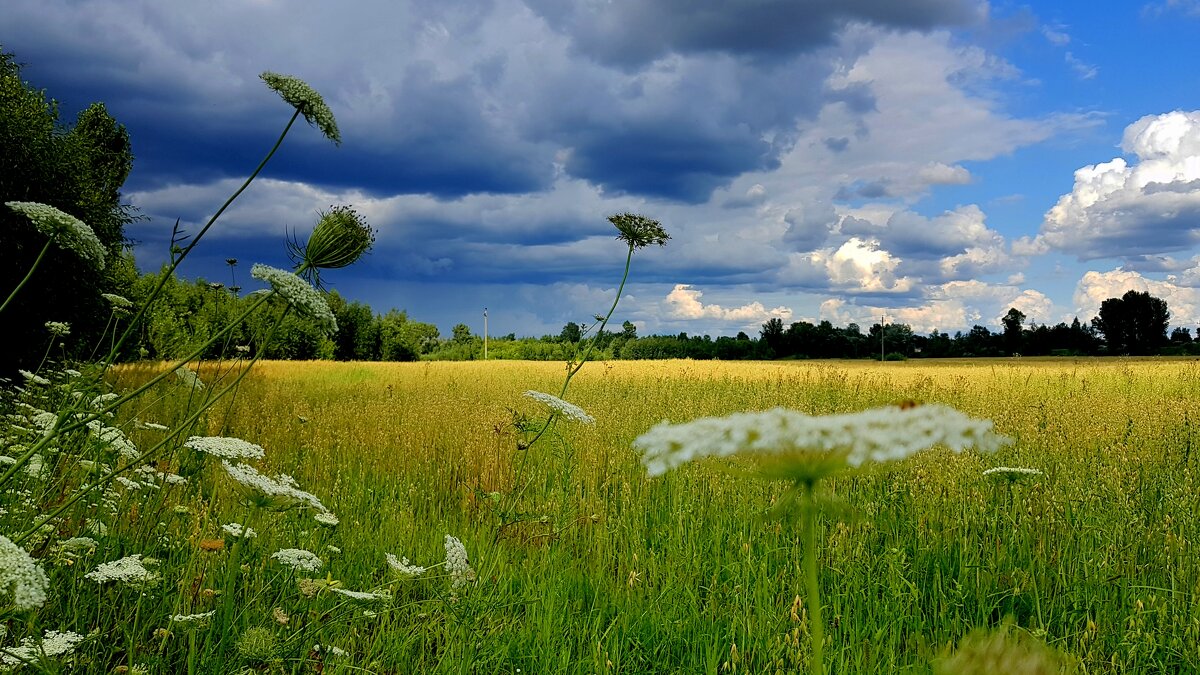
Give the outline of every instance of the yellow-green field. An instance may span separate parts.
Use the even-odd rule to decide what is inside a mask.
[[[232,672],[533,673],[804,673],[812,653],[798,525],[766,514],[787,487],[746,476],[751,465],[741,460],[703,460],[649,479],[630,443],[656,423],[784,406],[812,414],[847,412],[907,401],[941,403],[992,421],[1014,444],[991,455],[934,449],[898,463],[864,468],[820,484],[844,505],[821,516],[818,553],[827,670],[831,673],[1053,673],[1200,673],[1200,494],[1193,451],[1200,414],[1200,368],[1195,361],[1089,359],[887,363],[837,362],[748,363],[622,362],[587,364],[564,396],[596,418],[592,426],[559,421],[530,450],[519,450],[514,419],[545,420],[546,410],[523,391],[560,392],[564,365],[518,362],[377,364],[262,363],[189,434],[235,436],[264,446],[269,473],[287,473],[340,517],[337,527],[318,527],[310,512],[246,507],[217,462],[197,466],[185,450],[164,457],[158,466],[190,477],[187,487],[124,494],[98,551],[50,570],[52,585],[75,589],[42,609],[40,626],[101,635],[77,651],[77,663],[99,672],[141,664],[150,672]],[[150,591],[91,584],[82,577],[98,563],[136,552],[162,560],[162,580]],[[172,381],[158,386],[135,416],[177,429],[188,408],[187,391]],[[447,533],[463,541],[474,573],[457,587],[441,565]],[[283,547],[315,551],[325,563],[317,573],[291,572],[270,556]],[[981,476],[995,466],[1036,468],[1044,474],[1011,482]],[[430,568],[414,578],[398,575],[385,563],[388,552]],[[222,523],[248,523],[260,536],[246,540],[222,537]],[[146,380],[152,366],[119,370],[118,389]],[[205,363],[200,374],[207,396],[222,382],[222,369]],[[168,623],[169,615],[212,612],[213,620],[193,626]],[[330,588],[387,593],[384,599],[355,600]],[[164,432],[141,430],[130,436],[145,448]],[[1027,664],[1001,667],[992,649]],[[86,522],[85,511],[59,527]]]

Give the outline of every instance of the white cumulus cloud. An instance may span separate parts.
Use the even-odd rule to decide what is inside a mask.
[[[1129,291],[1146,292],[1167,302],[1171,315],[1170,323],[1174,326],[1184,326],[1193,325],[1200,321],[1200,289],[1180,285],[1170,280],[1163,281],[1147,278],[1132,270],[1115,269],[1107,272],[1088,271],[1081,277],[1074,294],[1074,301],[1079,317],[1083,320],[1096,316],[1103,300],[1122,296]]]
[[[780,306],[768,310],[761,302],[756,301],[737,307],[727,308],[717,304],[704,304],[701,299],[704,293],[686,284],[676,284],[666,297],[667,315],[673,319],[691,320],[712,319],[746,325],[760,323],[772,317],[787,321],[792,317],[792,310],[786,307]]]

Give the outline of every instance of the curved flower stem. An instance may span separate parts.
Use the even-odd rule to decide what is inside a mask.
[[[49,238],[27,274],[12,292],[8,296],[0,307],[0,313],[9,305],[12,300],[22,289],[33,275],[53,242],[53,238]]]
[[[805,486],[805,503],[803,507],[803,526],[805,543],[804,560],[807,599],[812,647],[811,672],[815,675],[825,675],[823,652],[824,642],[824,626],[822,617],[817,562],[817,512],[814,501],[814,485],[808,482]]]
[[[589,343],[587,348],[576,365],[568,372],[559,395],[559,399],[564,397],[570,382],[588,360],[593,349],[597,343],[616,308],[620,299],[629,274],[634,246],[630,244],[628,250],[622,278],[612,305]]]
[[[277,151],[292,126],[302,112],[297,108],[271,149],[238,189],[232,194],[210,218],[178,256],[174,256],[170,265],[162,274],[159,282],[139,309],[101,364],[105,370],[115,361],[116,355],[137,326],[149,307],[160,294],[167,281],[182,262],[216,221],[240,194],[245,191]]]

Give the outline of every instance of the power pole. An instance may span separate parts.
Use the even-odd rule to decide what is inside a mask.
[[[483,357],[486,361],[488,357],[488,319],[487,308],[485,307],[483,312],[484,326],[484,352]]]
[[[886,312],[882,313],[881,314],[880,332],[881,336],[881,365],[885,360],[885,351],[884,347],[885,341],[885,330]]]

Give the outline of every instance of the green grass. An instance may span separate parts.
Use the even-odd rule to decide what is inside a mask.
[[[1191,456],[1200,397],[1200,372],[1194,362],[1162,360],[995,361],[933,363],[596,363],[585,367],[565,397],[597,418],[594,428],[560,423],[522,458],[512,424],[514,411],[535,418],[544,411],[520,393],[528,389],[558,393],[563,366],[531,363],[264,364],[243,382],[234,405],[214,407],[199,433],[237,435],[267,448],[266,467],[291,474],[341,517],[336,529],[318,527],[309,512],[253,512],[240,503],[219,466],[209,462],[182,488],[114,493],[115,511],[80,509],[29,550],[47,566],[54,598],[33,617],[8,615],[10,639],[50,628],[96,634],[76,651],[76,667],[92,673],[145,664],[150,672],[229,671],[440,673],[786,673],[806,670],[812,650],[804,594],[799,522],[764,515],[787,486],[744,478],[737,460],[699,462],[649,480],[629,444],[654,423],[784,405],[815,414],[853,411],[905,400],[944,403],[991,420],[1016,443],[992,456],[931,450],[913,459],[827,480],[822,490],[848,505],[843,518],[821,517],[818,541],[828,673],[930,673],[937,659],[973,630],[1005,624],[1064,655],[1067,665],[1089,673],[1200,672],[1197,458]],[[414,579],[398,579],[383,561],[388,552],[427,566],[443,561],[446,533],[464,541],[478,581],[456,592],[440,566]],[[134,553],[159,558],[162,580],[146,593],[83,579],[96,564]],[[92,555],[55,564],[55,540],[75,535],[89,514],[106,522],[109,532]],[[312,598],[302,593],[296,577],[311,576],[354,590],[388,590],[392,600],[360,605],[320,587]],[[202,551],[203,540],[219,540],[221,523],[250,520],[261,535],[238,550]],[[294,574],[269,557],[290,546],[314,551],[327,562],[317,575]],[[171,384],[138,417],[172,426],[186,407]],[[267,628],[275,639],[270,658],[252,659],[236,643],[249,628]],[[1009,485],[981,477],[982,470],[1001,465],[1039,468],[1045,475]],[[220,610],[208,627],[190,630],[167,624],[168,615]],[[146,369],[119,372],[121,387],[146,378]],[[348,657],[325,659],[314,644],[344,648]],[[0,519],[6,533],[18,529],[16,508]],[[59,486],[79,479],[59,465]],[[162,468],[183,467],[183,450]],[[143,446],[155,431],[134,436]]]

